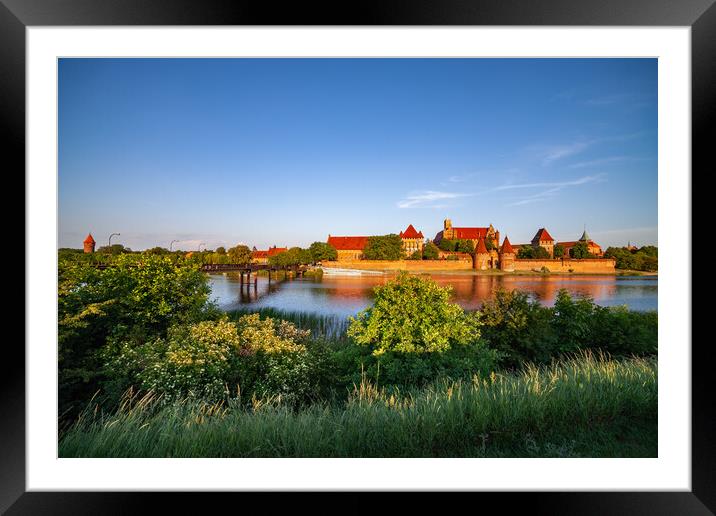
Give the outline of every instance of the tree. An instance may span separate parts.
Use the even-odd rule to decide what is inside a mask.
[[[490,251],[497,249],[492,239],[485,239],[486,250]]]
[[[459,252],[467,253],[472,254],[475,252],[475,248],[474,244],[472,240],[464,240],[460,239],[462,240],[457,240],[455,250]]]
[[[156,255],[160,255],[169,254],[169,250],[165,248],[157,246],[143,251],[147,254]]]
[[[110,246],[103,246],[98,249],[97,252],[103,254],[119,255],[120,254],[130,253],[133,251],[129,248],[127,248],[120,244],[114,244]]]
[[[333,261],[337,259],[337,250],[331,245],[325,242],[314,242],[310,245],[309,250],[311,257],[311,262],[313,263],[325,261]]]
[[[529,246],[523,246],[518,251],[517,258],[522,259],[549,259],[550,256],[547,250],[540,246],[535,247]]]
[[[573,246],[570,250],[570,254],[571,258],[577,259],[592,258],[595,256],[590,253],[586,242],[579,242]]]
[[[555,245],[554,249],[553,250],[553,254],[555,258],[560,258],[564,256],[565,248],[561,245]]]
[[[439,257],[439,248],[434,243],[430,242],[423,247],[423,258],[427,260],[437,260]]]
[[[398,234],[390,234],[389,235],[369,237],[364,250],[364,255],[366,259],[373,260],[399,260],[405,257],[402,240]]]
[[[222,246],[221,246],[216,249],[216,253],[220,255],[225,255],[226,253],[226,249]]]
[[[480,336],[478,317],[475,313],[465,312],[458,304],[450,303],[451,287],[440,287],[433,279],[411,275],[403,271],[394,279],[385,284],[374,289],[374,304],[350,319],[348,334],[357,344],[371,347],[373,355],[380,355],[386,352],[393,352],[402,354],[444,352],[455,346],[459,346],[477,342]]]
[[[251,251],[248,246],[244,245],[237,245],[237,246],[230,248],[227,253],[232,264],[245,264],[250,262],[251,258]]]
[[[441,240],[438,245],[439,249],[440,249],[447,252],[454,252],[457,246],[457,242],[455,240],[445,239],[441,239]]]
[[[410,256],[409,255],[407,259],[412,260],[422,260],[423,258],[422,254],[420,250],[415,250]]]

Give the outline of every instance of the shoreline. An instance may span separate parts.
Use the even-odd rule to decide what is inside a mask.
[[[535,271],[514,271],[510,272],[498,270],[484,270],[466,269],[462,270],[448,269],[422,269],[416,268],[406,272],[424,274],[466,275],[467,276],[603,276],[607,277],[630,276],[658,277],[658,271],[654,272],[616,269],[615,272],[546,272],[546,273]],[[385,268],[381,269],[371,268],[362,269],[353,267],[343,269],[331,267],[318,267],[323,269],[325,275],[385,274],[394,275],[406,269],[393,269]]]

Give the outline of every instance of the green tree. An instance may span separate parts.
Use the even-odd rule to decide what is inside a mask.
[[[129,253],[133,251],[129,248],[127,248],[120,244],[114,244],[110,246],[103,246],[96,250],[97,253],[113,255],[117,255]]]
[[[237,245],[237,246],[230,248],[227,253],[232,264],[245,264],[250,262],[251,258],[251,251],[249,247],[245,245]]]
[[[459,252],[472,254],[475,252],[475,248],[474,244],[472,240],[466,240],[460,239],[462,240],[457,240],[455,250]]]
[[[564,256],[565,248],[561,245],[555,245],[553,249],[553,252],[554,258],[560,258]]]
[[[437,260],[439,257],[439,248],[434,243],[430,242],[423,247],[423,258],[427,260]]]
[[[309,248],[312,263],[320,262],[325,261],[333,261],[337,259],[337,250],[331,245],[325,242],[313,242]]]
[[[374,289],[374,304],[350,319],[348,334],[357,344],[370,347],[373,355],[380,355],[386,352],[407,353],[427,353],[447,351],[452,347],[476,342],[480,335],[478,318],[474,313],[465,312],[459,305],[450,302],[452,287],[441,287],[431,279],[408,274],[403,271],[394,279],[385,284]]]
[[[390,234],[389,235],[369,237],[364,250],[364,255],[366,259],[373,260],[399,260],[405,257],[402,240],[398,234]]]
[[[60,413],[78,408],[99,388],[98,383],[104,376],[99,355],[100,350],[121,339],[143,342],[164,335],[170,325],[199,320],[207,316],[212,305],[208,303],[209,289],[207,276],[195,266],[176,266],[170,256],[128,255],[117,256],[112,267],[100,270],[89,264],[59,262],[58,279],[58,353]]]
[[[590,258],[594,258],[594,255],[589,252],[588,246],[586,242],[579,242],[573,246],[570,250],[570,254],[571,258],[578,259]]]
[[[443,239],[445,238],[441,239],[438,245],[439,249],[440,249],[447,252],[453,252],[456,250],[457,246],[457,242],[455,240],[447,239]]]
[[[221,246],[216,249],[216,253],[220,255],[225,255],[226,253],[226,249],[222,246]]]
[[[540,246],[535,247],[531,246],[522,246],[518,251],[517,258],[522,259],[549,259],[550,256],[547,250]]]

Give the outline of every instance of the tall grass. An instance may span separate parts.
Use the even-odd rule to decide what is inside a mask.
[[[165,406],[151,394],[138,398],[130,393],[116,413],[104,415],[91,406],[59,442],[59,457],[503,457],[562,456],[566,457],[631,456],[657,456],[657,360],[637,358],[617,361],[602,355],[583,353],[545,367],[529,366],[519,373],[478,378],[465,382],[442,381],[420,390],[403,393],[383,388],[364,380],[353,388],[342,407],[317,404],[298,410],[289,409],[278,398],[245,400],[235,399],[213,405],[189,400]]]
[[[234,310],[228,312],[230,317],[235,318],[248,314],[259,313],[262,317],[268,317],[290,321],[300,328],[311,330],[311,336],[336,341],[343,341],[347,339],[346,333],[348,326],[348,318],[342,316],[331,314],[325,314],[297,311],[289,311],[266,307],[261,308],[253,307],[247,307]]]

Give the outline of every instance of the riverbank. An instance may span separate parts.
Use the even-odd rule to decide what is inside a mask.
[[[90,411],[65,434],[59,444],[59,457],[514,457],[656,457],[658,452],[657,431],[657,363],[655,359],[610,360],[588,354],[540,368],[528,367],[523,372],[462,381],[441,382],[407,393],[386,389],[365,380],[354,386],[341,406],[318,403],[296,410],[281,403],[280,398],[255,400],[249,409],[238,399],[226,403],[179,402],[163,407],[151,396],[125,403],[114,415],[93,416]]]

